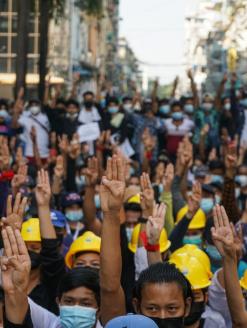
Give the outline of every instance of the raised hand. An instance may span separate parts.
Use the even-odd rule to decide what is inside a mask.
[[[187,216],[188,214],[189,218],[193,218],[196,213],[199,209],[200,208],[200,204],[202,197],[202,192],[201,185],[199,182],[195,182],[193,185],[192,190],[192,194],[188,199],[188,211]]]
[[[122,206],[125,189],[125,164],[122,159],[114,156],[108,159],[107,164],[106,175],[102,177],[102,182],[100,188],[100,192],[101,208],[104,213],[111,212],[119,212]]]
[[[33,125],[31,128],[30,136],[33,143],[34,144],[36,144],[37,140],[37,132],[35,127]]]
[[[63,156],[59,155],[58,157],[57,155],[56,161],[56,165],[54,169],[54,173],[57,178],[62,178],[64,174],[64,163]]]
[[[154,200],[154,191],[148,174],[147,173],[143,173],[140,179],[141,189],[142,190],[141,195],[141,206],[144,213],[147,217],[151,216],[153,212]]]
[[[225,210],[223,206],[216,205],[213,211],[214,222],[214,226],[211,230],[213,240],[215,245],[222,256],[223,257],[227,256],[233,257],[231,256],[236,256],[236,250],[234,246],[234,235],[227,215]]]
[[[15,174],[11,182],[12,189],[18,190],[21,186],[25,184],[27,179],[27,173],[28,169],[27,165],[20,165],[18,169],[17,174]]]
[[[163,179],[163,183],[164,189],[166,192],[170,192],[171,190],[172,183],[174,178],[174,168],[173,164],[169,163],[166,168],[165,173]]]
[[[40,206],[49,206],[51,197],[51,190],[50,185],[48,172],[42,169],[43,170],[38,171],[37,185],[35,191],[36,200],[39,207]]]
[[[58,136],[58,146],[60,150],[61,153],[63,154],[67,154],[68,152],[69,147],[69,143],[68,138],[66,134],[63,134],[62,137]]]
[[[13,207],[12,205],[12,201],[13,199],[12,195],[9,195],[7,201],[7,208],[6,213],[7,217],[3,218],[2,219],[1,225],[4,226],[10,226],[14,229],[18,229],[21,230],[21,228],[25,211],[25,210],[27,203],[27,197],[22,198],[21,193],[17,193],[14,203]]]
[[[5,170],[9,169],[10,163],[10,154],[8,145],[8,141],[7,138],[2,138],[1,142],[0,151],[0,170],[4,171]]]
[[[146,232],[148,243],[151,245],[155,245],[159,244],[159,241],[162,230],[164,227],[165,222],[166,206],[163,202],[159,205],[155,205],[153,211],[153,215],[149,217],[146,226]]]
[[[187,75],[190,80],[193,80],[193,76],[192,71],[190,68],[187,72]]]
[[[226,149],[225,159],[224,162],[225,162],[226,174],[229,178],[233,178],[234,177],[236,173],[237,161],[237,147],[235,143],[236,142],[232,142],[230,143],[229,143]]]
[[[87,167],[84,171],[84,173],[86,177],[86,185],[89,186],[95,186],[97,183],[99,175],[99,172],[98,161],[96,157],[94,157],[88,159],[88,163]]]
[[[68,149],[68,153],[70,157],[70,158],[75,159],[80,155],[81,149],[79,138],[79,135],[75,133],[73,136],[73,137]]]
[[[22,147],[18,147],[16,153],[15,160],[18,166],[19,167],[25,165],[27,162],[26,158],[23,155],[23,151]]]
[[[29,255],[25,244],[22,238],[19,230],[15,230],[10,227],[7,227],[2,230],[2,236],[4,247],[4,255],[1,259],[1,271],[2,285],[4,290],[6,294],[15,296],[15,293],[22,293],[27,294],[27,290],[29,282],[29,275],[31,267],[31,263]]]

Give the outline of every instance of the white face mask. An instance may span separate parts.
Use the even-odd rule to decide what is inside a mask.
[[[40,113],[40,106],[35,105],[30,107],[30,112],[33,114],[31,115],[36,115]]]
[[[124,110],[128,112],[130,112],[132,108],[132,104],[131,103],[127,103],[123,105]]]

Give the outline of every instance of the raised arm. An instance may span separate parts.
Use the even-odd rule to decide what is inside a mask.
[[[221,110],[222,106],[221,99],[222,101],[222,95],[224,91],[225,85],[227,81],[228,77],[227,74],[224,74],[222,81],[221,81],[219,86],[217,92],[215,100],[215,106],[217,110]]]
[[[191,86],[191,90],[193,95],[194,100],[194,104],[195,108],[199,108],[199,100],[198,93],[195,81],[194,82],[194,78],[191,70],[188,70],[187,74],[189,79],[190,79]]]
[[[175,80],[174,80],[171,94],[171,98],[175,98],[177,88],[179,81],[179,76],[176,76]]]
[[[100,235],[101,231],[101,227],[102,225],[100,221],[96,218],[96,208],[94,200],[95,192],[95,187],[97,183],[99,174],[98,162],[97,158],[93,157],[95,158],[89,158],[88,161],[88,165],[86,170],[85,171],[86,179],[86,183],[84,200],[83,211],[84,209],[86,227],[90,230],[94,232],[95,234]]]
[[[121,281],[122,264],[120,242],[120,211],[123,204],[123,200],[125,188],[125,165],[121,158],[114,157],[107,160],[107,165],[106,176],[103,176],[100,191],[101,205],[103,213],[103,218],[101,252],[100,256],[101,262],[100,278],[101,294],[101,320],[103,325],[113,318],[125,314],[125,298],[123,290],[121,286]]]
[[[54,227],[51,220],[50,213],[50,207],[51,191],[48,173],[49,172],[42,170],[38,172],[38,176],[37,185],[35,192],[36,199],[38,207],[38,213],[40,222],[40,226],[41,238],[44,239],[56,239],[56,235]]]
[[[151,99],[152,97],[152,110],[153,114],[156,114],[158,110],[158,104],[157,97],[159,84],[158,80],[155,80],[154,83],[152,94]]]
[[[239,282],[237,268],[237,256],[236,247],[234,241],[234,234],[232,229],[227,215],[225,210],[223,206],[216,205],[214,209],[214,228],[212,228],[212,235],[215,245],[220,253],[223,259],[223,263],[225,286],[228,304],[231,315],[233,326],[233,328],[245,328],[247,323],[247,312],[245,308],[245,304],[241,288]]]

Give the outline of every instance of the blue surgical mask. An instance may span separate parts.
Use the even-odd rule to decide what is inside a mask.
[[[219,252],[215,246],[213,245],[207,245],[206,248],[206,252],[210,258],[211,260],[216,261],[221,261],[222,258]]]
[[[211,175],[211,183],[222,183],[223,185],[224,179],[221,175],[220,175]]]
[[[111,114],[116,114],[119,110],[119,108],[115,106],[110,106],[112,107],[108,107],[108,112]]]
[[[96,322],[96,316],[97,310],[93,308],[88,307],[76,306],[60,306],[60,321],[63,328],[76,328],[74,327],[83,328],[93,328]]]
[[[230,103],[226,103],[224,106],[224,108],[226,111],[230,111],[231,109],[231,104]]]
[[[163,184],[159,184],[158,189],[159,187],[159,194],[162,194],[164,192],[164,188]]]
[[[69,211],[66,213],[66,217],[69,221],[74,222],[81,221],[83,218],[83,214],[82,210],[79,210],[75,211]]]
[[[170,113],[170,106],[168,105],[163,105],[159,107],[159,112],[162,114],[166,115]]]
[[[199,246],[201,246],[202,242],[202,238],[201,235],[193,235],[195,236],[191,235],[193,236],[186,236],[183,238],[183,242],[184,246],[186,244],[191,244]]]
[[[0,117],[5,118],[3,119],[7,119],[9,116],[8,112],[6,111],[8,110],[2,109],[0,111]]]
[[[206,110],[204,111],[209,111],[213,108],[213,104],[211,103],[203,103],[202,105],[202,109]]]
[[[173,114],[171,115],[173,120],[175,121],[179,121],[183,119],[183,113],[181,112],[173,112],[175,113],[171,113]]]
[[[211,212],[214,206],[214,200],[211,198],[203,198],[201,201],[200,205],[201,209],[206,213],[204,214],[207,214]]]
[[[247,176],[245,175],[238,175],[237,177],[236,175],[235,182],[236,182],[242,186],[240,187],[244,187],[247,186]]]
[[[100,199],[100,195],[98,194],[97,193],[94,197],[94,201],[95,203],[96,209],[100,209],[101,207]]]
[[[192,114],[194,111],[194,106],[191,104],[186,104],[184,107],[185,112],[189,114]]]
[[[242,99],[240,100],[240,104],[245,108],[247,108],[247,98]]]

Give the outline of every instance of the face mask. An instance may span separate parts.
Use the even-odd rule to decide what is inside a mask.
[[[39,253],[34,252],[30,250],[28,251],[31,262],[31,270],[38,268],[41,264],[41,258]]]
[[[32,115],[36,115],[40,113],[40,106],[31,106],[30,109],[30,113],[31,111]]]
[[[86,180],[85,176],[77,176],[75,180],[76,184],[77,187],[80,192],[81,190],[86,184]]]
[[[244,107],[247,108],[247,98],[240,100],[240,104]]]
[[[100,195],[98,194],[97,193],[94,197],[94,201],[95,203],[96,209],[100,209],[101,207],[100,199]]]
[[[163,105],[159,108],[159,112],[162,114],[166,115],[170,113],[170,106],[168,105]]]
[[[215,202],[216,204],[220,204],[221,202],[221,197],[219,195],[215,195]]]
[[[78,116],[78,113],[66,113],[66,117],[70,119],[71,121],[75,120]]]
[[[4,119],[7,119],[9,115],[8,116],[8,112],[4,109],[1,109],[0,112],[0,117]]]
[[[206,252],[210,258],[212,260],[217,262],[221,261],[222,258],[216,247],[213,245],[207,245],[206,248]]]
[[[200,320],[202,315],[205,311],[205,303],[203,302],[196,302],[192,304],[192,306],[191,311],[189,316],[185,318],[185,326],[188,326],[193,325],[198,321]]]
[[[243,187],[247,186],[247,176],[243,175],[238,175],[237,177],[236,175],[235,181],[241,185],[241,187]]]
[[[224,178],[222,176],[218,175],[211,175],[211,183],[223,183],[224,182]]]
[[[116,114],[118,111],[119,110],[118,107],[113,106],[108,108],[108,112],[111,114]]]
[[[183,113],[181,112],[173,112],[175,113],[171,113],[173,114],[171,115],[173,120],[175,121],[179,121],[183,119]]]
[[[193,236],[186,236],[183,238],[183,242],[184,246],[186,244],[191,244],[199,246],[201,246],[202,242],[202,238],[201,235],[197,235]]]
[[[214,206],[214,200],[210,198],[203,198],[201,201],[201,202],[200,206],[202,210],[203,210],[205,214],[207,214],[211,212]]]
[[[93,328],[95,324],[96,320],[96,314],[97,310],[93,308],[78,306],[60,306],[60,321],[63,328],[72,328],[76,327],[85,328]]]
[[[132,233],[134,229],[135,228],[126,227],[125,229],[128,242],[130,242],[131,241]]]
[[[69,221],[74,222],[75,222],[79,221],[83,219],[83,214],[82,210],[78,210],[76,211],[69,211],[66,213],[66,217]]]
[[[87,109],[91,109],[93,106],[93,102],[91,101],[85,101],[84,104]]]
[[[142,111],[141,110],[141,106],[140,103],[136,103],[134,106],[134,110],[138,112]]]
[[[226,103],[224,106],[224,108],[226,111],[230,111],[231,107],[231,104],[230,103]]]
[[[123,105],[124,110],[127,112],[131,112],[132,108],[132,104],[131,103],[127,103]]]
[[[241,193],[241,192],[240,188],[236,188],[235,191],[235,198],[239,198]]]
[[[202,107],[205,111],[210,111],[213,107],[212,103],[204,103],[203,102]]]
[[[191,104],[186,104],[184,107],[185,112],[189,114],[190,114],[194,112],[194,106]]]
[[[158,188],[159,186],[159,194],[162,194],[164,190],[164,188],[163,184],[159,184]]]
[[[148,317],[156,323],[159,328],[183,328],[184,326],[184,319],[183,317],[171,318],[163,318]]]

